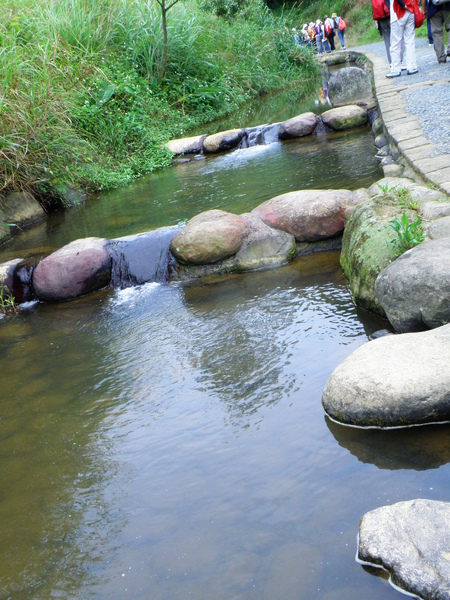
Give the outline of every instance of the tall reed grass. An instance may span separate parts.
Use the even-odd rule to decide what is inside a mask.
[[[163,141],[184,134],[190,128],[230,112],[255,95],[296,82],[308,89],[317,76],[317,67],[308,51],[294,49],[283,19],[275,18],[268,10],[255,12],[252,18],[224,20],[198,8],[196,0],[182,0],[168,14],[168,62],[164,80],[158,78],[163,57],[161,14],[155,0],[4,0],[0,0],[0,7],[6,16],[0,23],[0,192],[28,188],[43,194],[58,195],[68,182],[93,190],[118,185],[169,162],[170,157],[162,147]]]

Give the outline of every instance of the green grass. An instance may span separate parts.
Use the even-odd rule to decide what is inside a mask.
[[[199,9],[195,0],[181,0],[168,14],[168,65],[163,81],[158,78],[163,52],[160,14],[155,0],[0,0],[0,85],[0,194],[13,190],[27,189],[44,197],[59,197],[68,183],[92,191],[125,184],[135,178],[170,163],[170,156],[163,146],[164,141],[185,135],[191,129],[230,113],[256,95],[293,85],[304,86],[305,93],[318,78],[318,66],[306,49],[294,49],[283,17],[275,16],[266,9],[227,20]]]

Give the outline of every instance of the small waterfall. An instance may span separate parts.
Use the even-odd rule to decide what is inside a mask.
[[[112,266],[111,285],[116,288],[125,288],[149,282],[163,282],[167,280],[167,274],[172,258],[169,250],[170,242],[180,228],[176,226],[157,229],[157,230],[111,240],[109,248],[112,258]]]
[[[33,292],[32,285],[32,276],[37,260],[29,259],[21,262],[16,268],[13,275],[13,285],[15,300],[17,304],[29,301],[36,297]]]
[[[251,128],[247,128],[239,146],[239,148],[247,148],[259,145],[268,145],[279,141],[279,135],[281,126],[278,122],[274,124],[267,124]]]

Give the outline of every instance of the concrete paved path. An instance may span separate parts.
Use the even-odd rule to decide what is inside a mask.
[[[450,195],[450,57],[447,63],[441,64],[437,62],[433,47],[429,47],[427,39],[416,39],[417,60],[419,72],[408,77],[405,70],[400,78],[387,79],[388,66],[383,42],[352,48],[356,51],[365,54],[373,63],[375,90],[381,116],[388,134],[396,144],[400,152],[408,163],[427,181],[433,183],[446,194]]]

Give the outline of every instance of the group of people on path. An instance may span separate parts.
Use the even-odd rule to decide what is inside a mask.
[[[335,43],[335,36],[338,35],[340,41],[341,49],[345,51],[345,41],[344,37],[346,26],[346,21],[335,13],[333,13],[331,17],[325,16],[324,21],[317,19],[316,22],[305,23],[299,32],[295,27],[291,31],[295,45],[306,45],[316,50],[318,54],[330,53],[336,50]]]
[[[418,72],[415,49],[415,4],[418,0],[372,0],[373,17],[384,40],[390,69],[386,77],[393,78],[400,77],[404,69],[409,76]],[[445,63],[450,55],[450,36],[447,50],[444,45],[444,28],[450,33],[450,0],[422,0],[423,11],[430,24],[431,30],[431,36],[429,33],[429,41],[433,44],[437,59],[439,63]]]

